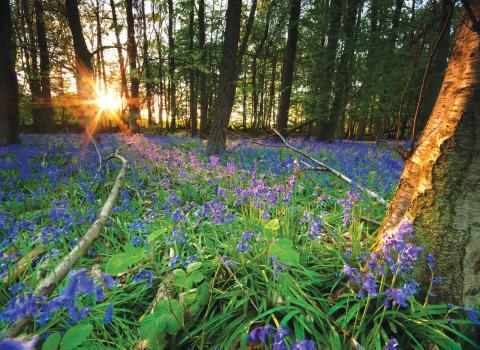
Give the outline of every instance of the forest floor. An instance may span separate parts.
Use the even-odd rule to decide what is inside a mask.
[[[27,134],[22,137],[22,144],[0,148],[0,277],[0,329],[31,312],[35,318],[22,333],[39,335],[44,349],[133,349],[142,347],[141,339],[148,341],[150,349],[189,349],[200,348],[345,349],[358,344],[369,349],[380,349],[400,343],[400,348],[438,346],[442,349],[479,348],[465,335],[465,329],[476,314],[456,306],[430,304],[429,297],[417,295],[417,285],[410,278],[414,262],[425,257],[432,267],[432,284],[437,283],[432,257],[406,241],[411,232],[407,223],[387,248],[385,260],[370,252],[375,242],[376,222],[381,221],[386,209],[328,173],[305,170],[297,160],[297,155],[286,149],[254,144],[248,139],[231,139],[227,155],[206,157],[204,141],[178,136],[144,136],[101,135],[98,153],[92,143],[82,147],[82,136],[61,134],[45,136]],[[321,143],[295,137],[293,144],[388,200],[395,189],[404,164],[396,152],[375,144],[345,142]],[[111,190],[120,167],[118,160],[106,160],[114,151],[127,144],[121,152],[128,161],[127,175],[106,227],[90,249],[50,297],[42,298],[31,294],[42,278],[56,266],[86,232]]]

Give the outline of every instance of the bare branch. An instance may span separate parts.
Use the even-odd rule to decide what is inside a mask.
[[[118,154],[118,149],[113,157],[121,161],[122,165],[112,189],[97,218],[77,244],[62,260],[40,283],[34,291],[33,295],[48,297],[53,292],[57,285],[61,283],[71,269],[88,250],[99,235],[106,224],[111,211],[119,193],[125,177],[128,163],[126,159]],[[19,319],[14,323],[4,329],[0,332],[0,339],[16,337],[29,322],[32,316],[30,314]]]
[[[349,178],[336,170],[321,162],[295,147],[288,143],[284,137],[275,129],[272,129],[282,141],[284,145],[292,150],[308,159],[317,165],[321,169],[334,175],[338,178],[347,183],[354,186],[358,189],[366,194],[382,205],[386,206],[387,202],[378,194],[354,182]]]

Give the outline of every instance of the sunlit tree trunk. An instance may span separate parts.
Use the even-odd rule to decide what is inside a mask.
[[[280,132],[284,133],[287,127],[288,121],[288,116],[290,105],[290,101],[292,89],[293,77],[298,37],[298,29],[300,16],[301,0],[290,0],[290,11],[288,35],[283,64],[282,79],[280,97],[279,108],[276,125]]]
[[[130,118],[130,129],[134,132],[138,130],[137,122],[140,117],[139,81],[139,72],[137,66],[137,46],[135,36],[135,28],[133,10],[133,0],[126,0],[127,28],[127,52],[129,61],[130,75],[130,97],[128,103]]]
[[[472,30],[475,26],[466,12],[462,10],[453,50],[450,57],[441,90],[429,119],[412,157],[407,161],[397,189],[393,197],[380,231],[380,235],[397,228],[404,218],[410,220],[415,228],[415,240],[429,252],[435,256],[438,274],[443,277],[443,281],[434,291],[439,301],[472,306],[480,297],[480,106],[480,35]],[[420,263],[418,276],[421,285],[427,285],[430,278],[430,271]],[[480,0],[469,1],[476,18],[480,18]]]
[[[15,47],[13,39],[10,1],[0,1],[0,92],[0,146],[8,144],[20,142],[19,131],[19,96],[17,79],[15,69]]]
[[[226,22],[223,46],[217,97],[216,98],[211,129],[208,140],[208,152],[212,154],[217,154],[224,151],[226,143],[226,131],[234,100],[237,75],[237,51],[240,34],[241,0],[228,0],[226,15]]]

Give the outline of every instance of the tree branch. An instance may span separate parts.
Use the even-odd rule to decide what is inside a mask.
[[[284,137],[275,129],[272,129],[282,141],[284,145],[292,150],[308,159],[314,163],[323,171],[329,172],[334,175],[338,178],[347,183],[354,186],[358,189],[363,192],[376,201],[386,207],[387,202],[378,194],[354,182],[351,179],[334,169],[321,162],[295,147],[288,143]]]
[[[118,149],[112,157],[121,161],[122,165],[112,189],[97,218],[77,244],[62,260],[41,282],[33,292],[34,295],[48,297],[63,280],[71,269],[88,250],[95,240],[100,234],[107,222],[115,201],[118,196],[125,177],[128,163],[126,159],[118,154]],[[33,315],[29,314],[19,319],[14,323],[4,329],[0,332],[0,339],[9,338],[17,336],[28,323]]]

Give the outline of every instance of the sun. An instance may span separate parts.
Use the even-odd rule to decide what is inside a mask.
[[[102,93],[98,95],[96,102],[98,106],[99,106],[101,110],[105,110],[114,111],[120,108],[121,104],[121,101],[119,96],[117,96],[107,93],[108,94]]]

